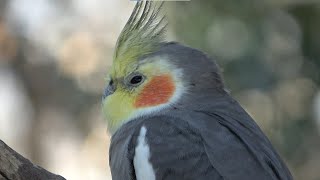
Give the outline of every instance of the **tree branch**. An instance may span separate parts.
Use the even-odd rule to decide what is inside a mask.
[[[0,140],[0,179],[11,180],[66,180],[63,177],[52,173],[32,163],[27,159],[22,156],[5,144],[4,142]]]

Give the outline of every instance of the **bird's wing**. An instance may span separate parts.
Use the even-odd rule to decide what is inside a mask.
[[[140,153],[149,155],[144,161],[148,160],[148,163],[140,163],[136,160],[134,164],[137,180],[145,179],[144,177],[149,173],[144,171],[147,169],[151,169],[155,179],[160,180],[209,180],[207,179],[214,180],[223,179],[223,178],[211,163],[209,160],[204,147],[202,137],[190,127],[188,123],[177,118],[166,116],[156,116],[145,120],[141,125],[136,141],[135,157],[138,157]],[[142,143],[144,147],[148,147],[149,153],[140,149]]]
[[[150,179],[182,180],[189,179],[205,180],[210,179],[214,180],[223,179],[269,180],[274,179],[289,180],[293,178],[282,165],[277,163],[282,163],[279,157],[275,155],[272,145],[261,141],[268,140],[264,137],[254,137],[261,132],[253,134],[239,131],[233,124],[223,123],[219,116],[213,114],[197,113],[188,113],[194,115],[182,118],[178,116],[164,115],[149,118],[145,118],[138,121],[135,120],[124,125],[120,130],[119,135],[114,136],[110,151],[110,163],[113,179],[117,180],[130,179],[135,179],[139,180]],[[192,120],[184,120],[192,118]]]
[[[121,128],[112,136],[109,151],[109,164],[113,180],[135,180],[135,174],[132,162],[133,161],[134,151],[134,146],[132,143],[132,139],[134,131],[134,127],[132,123],[127,123],[127,125],[125,125]]]
[[[211,164],[207,156],[200,136],[191,130],[187,123],[171,117],[163,116],[148,118],[131,121],[123,125],[112,137],[109,154],[109,162],[113,180],[179,180],[186,179],[193,180],[206,180],[210,179],[214,180],[223,179]]]
[[[289,171],[277,153],[268,139],[253,120],[241,107],[235,100],[220,102],[218,106],[206,108],[206,110],[193,113],[196,121],[187,121],[191,126],[198,130],[201,135],[206,153],[214,167],[227,179],[263,179],[286,180],[291,180],[293,179]]]
[[[210,162],[225,179],[241,179],[256,180],[254,179],[264,180],[277,179],[273,173],[269,173],[269,169],[267,169],[260,163],[260,159],[257,158],[256,154],[253,153],[244,140],[241,139],[240,135],[231,128],[220,123],[218,117],[211,117],[209,121],[208,118],[202,117],[202,119],[197,119],[197,124],[192,124],[198,131],[202,138],[203,142],[202,142],[207,156]],[[260,153],[258,152],[260,156],[263,152],[262,148]],[[251,143],[257,143],[255,142],[248,142]]]
[[[235,122],[229,119],[233,112],[229,110],[229,116],[218,114],[188,113],[192,116],[160,116],[151,118],[144,122],[142,126],[146,129],[146,142],[150,148],[150,163],[153,167],[157,179],[222,179],[237,180],[241,179],[252,180],[291,180],[292,176],[283,162],[274,149],[269,141],[251,118],[243,111],[237,113],[239,117],[235,115],[233,117],[243,118],[239,121]],[[182,119],[182,117],[190,120]]]

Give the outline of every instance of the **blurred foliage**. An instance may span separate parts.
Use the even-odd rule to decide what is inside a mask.
[[[106,132],[106,126],[100,113],[100,100],[105,82],[105,75],[112,61],[112,56],[116,38],[131,12],[134,5],[133,1],[73,0],[69,1],[61,0],[55,1],[33,0],[1,0],[0,6],[0,138],[24,155],[53,172],[59,173],[70,179],[110,179],[110,172],[107,172],[109,138]],[[320,179],[320,143],[319,139],[320,121],[320,93],[319,89],[320,79],[320,25],[317,21],[320,17],[320,2],[312,0],[244,0],[240,2],[235,0],[192,0],[188,2],[167,2],[169,25],[168,40],[173,39],[187,45],[203,50],[216,60],[222,69],[225,81],[231,93],[255,119],[287,162],[296,179],[313,180]]]

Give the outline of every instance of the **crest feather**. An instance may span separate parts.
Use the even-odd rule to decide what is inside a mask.
[[[117,41],[116,48],[114,56],[114,60],[118,61],[135,61],[138,57],[154,52],[161,42],[163,42],[165,29],[167,24],[164,16],[160,15],[160,11],[164,3],[162,2],[143,1],[145,0],[137,2],[131,15],[129,19],[123,29]]]

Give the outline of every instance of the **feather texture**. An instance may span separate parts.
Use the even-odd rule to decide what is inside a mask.
[[[140,56],[146,55],[155,51],[159,46],[162,41],[163,43],[164,35],[163,37],[167,24],[165,16],[161,15],[161,10],[163,6],[163,2],[143,1],[138,1],[129,19],[123,29],[118,39],[114,56],[114,61],[127,61],[125,62],[136,61]]]

